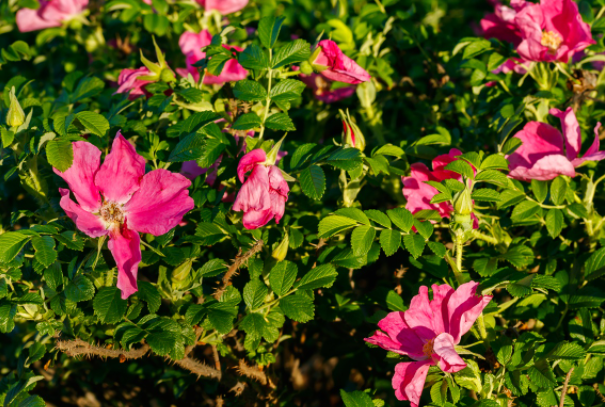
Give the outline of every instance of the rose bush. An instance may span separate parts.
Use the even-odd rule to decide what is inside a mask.
[[[389,406],[532,407],[605,405],[605,166],[600,123],[604,121],[605,7],[601,2],[562,0],[523,1],[299,0],[194,0],[9,0],[0,2],[0,398],[3,407],[60,406]]]

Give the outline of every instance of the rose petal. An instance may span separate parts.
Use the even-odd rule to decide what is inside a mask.
[[[404,312],[404,319],[408,326],[412,329],[418,337],[426,341],[434,338],[437,334],[434,329],[433,324],[433,315],[428,296],[428,287],[424,286],[420,286],[418,295],[412,298],[409,309]]]
[[[479,283],[471,281],[458,287],[456,291],[452,293],[447,303],[447,307],[449,319],[449,332],[452,336],[455,344],[459,343],[461,336],[468,332],[483,310],[491,300],[493,296],[484,296],[476,295],[476,291]]]
[[[411,407],[418,407],[426,379],[429,368],[432,362],[428,361],[422,362],[403,362],[396,365],[394,375],[392,381],[392,385],[395,390],[395,395],[398,400],[409,400],[411,404]]]
[[[425,342],[419,338],[415,331],[409,327],[404,319],[404,312],[391,312],[377,324],[384,333],[377,330],[371,338],[365,338],[365,341],[372,343],[386,350],[395,352],[403,355],[407,355],[416,360],[426,359],[423,349]]]
[[[122,226],[113,227],[110,231],[110,238],[108,244],[110,250],[117,265],[118,271],[118,277],[117,286],[122,292],[121,298],[126,300],[129,296],[138,291],[137,281],[138,267],[141,260],[140,239],[138,233],[129,229],[126,223]]]
[[[90,212],[83,209],[77,204],[70,199],[70,190],[60,188],[59,191],[61,195],[60,206],[75,224],[80,231],[93,238],[96,238],[107,234],[106,225],[101,219]]]
[[[433,358],[438,364],[441,370],[445,372],[452,373],[458,372],[466,367],[466,364],[462,358],[456,353],[454,338],[449,333],[442,333],[434,339],[433,346]]]
[[[560,119],[566,146],[566,156],[570,161],[578,157],[581,147],[582,140],[581,135],[580,127],[572,107],[568,107],[565,112],[555,108],[550,109],[549,113],[554,116]]]
[[[182,175],[170,172],[164,169],[156,169],[144,175],[141,181],[140,188],[124,206],[129,226],[132,230],[143,233],[147,233],[157,236],[163,235],[179,224],[186,213],[194,208],[194,201],[189,195],[188,189],[192,182]]]
[[[105,200],[122,204],[126,203],[139,188],[142,177],[145,175],[145,159],[137,153],[134,147],[122,136],[119,130],[113,142],[111,151],[106,157],[95,177],[95,183]]]
[[[101,151],[91,143],[82,141],[73,142],[73,165],[63,173],[54,168],[53,169],[55,173],[64,179],[73,193],[82,209],[89,212],[96,212],[101,206],[102,202],[101,197],[94,183],[95,174],[99,170]]]
[[[240,182],[244,183],[246,173],[253,170],[258,164],[263,162],[267,159],[265,151],[261,149],[254,149],[248,153],[243,156],[239,161],[237,171]]]

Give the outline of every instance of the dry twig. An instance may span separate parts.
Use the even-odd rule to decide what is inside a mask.
[[[137,359],[143,357],[150,349],[149,345],[145,344],[140,348],[128,351],[119,349],[117,350],[101,347],[89,344],[89,343],[79,339],[74,340],[58,341],[55,347],[70,356],[77,356],[82,355],[89,356],[94,356],[114,358],[120,358],[121,362],[127,359]]]
[[[221,286],[215,291],[214,295],[215,299],[219,299],[225,289],[230,283],[231,278],[236,275],[239,269],[249,258],[253,256],[261,250],[264,242],[262,240],[258,240],[252,247],[252,248],[242,255],[238,254],[229,268],[223,277]]]
[[[564,402],[568,388],[569,382],[572,374],[574,370],[573,366],[568,372],[564,383],[560,399],[559,407],[563,407],[564,406]]]

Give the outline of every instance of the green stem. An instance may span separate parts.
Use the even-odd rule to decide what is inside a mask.
[[[462,264],[463,246],[464,242],[461,236],[458,236],[456,240],[456,265],[459,272],[462,272]]]
[[[499,243],[499,241],[493,237],[480,232],[477,230],[473,229],[471,233],[474,238],[486,241],[487,242],[495,245]]]
[[[478,324],[479,331],[481,338],[485,341],[487,341],[487,333],[484,321],[483,314],[480,314],[477,320]]]
[[[258,140],[262,142],[265,130],[265,123],[267,119],[268,115],[270,109],[271,99],[270,95],[272,86],[272,77],[273,71],[270,67],[268,70],[268,83],[267,92],[266,105],[263,119],[261,129]],[[272,58],[272,51],[273,50],[269,49],[269,64],[271,64]]]

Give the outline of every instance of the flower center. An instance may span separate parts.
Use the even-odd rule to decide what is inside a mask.
[[[558,33],[551,31],[544,31],[542,35],[541,44],[549,49],[549,54],[555,54],[558,49],[562,43],[563,39]]]
[[[117,203],[111,202],[106,202],[100,210],[100,214],[104,221],[108,223],[123,223],[124,219],[124,214],[120,207]]]
[[[423,345],[423,352],[425,356],[430,357],[433,353],[433,345],[434,339],[431,339]]]

